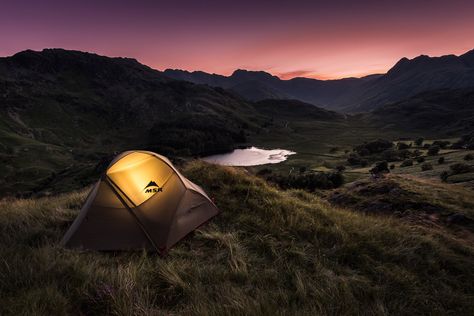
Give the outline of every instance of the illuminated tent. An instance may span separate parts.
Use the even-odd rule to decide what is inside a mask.
[[[151,152],[141,151],[127,151],[116,157],[111,163],[103,175],[90,192],[80,213],[62,240],[62,244],[68,247],[102,250],[126,250],[143,248],[165,253],[178,241],[217,214],[219,210],[201,188],[180,174],[167,158]]]

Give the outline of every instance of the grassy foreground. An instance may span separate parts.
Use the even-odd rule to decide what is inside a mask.
[[[337,315],[352,314],[380,315],[389,314],[408,314],[471,315],[474,310],[474,250],[472,244],[458,239],[445,232],[386,218],[369,216],[347,210],[334,208],[316,196],[299,191],[280,191],[241,170],[191,162],[183,170],[188,177],[203,186],[215,200],[223,213],[172,249],[166,259],[148,253],[104,253],[63,249],[57,244],[78,212],[87,192],[83,191],[55,197],[26,200],[4,200],[0,202],[0,315],[93,315],[97,314],[130,315],[197,314],[201,315],[254,314],[290,315],[307,314]]]

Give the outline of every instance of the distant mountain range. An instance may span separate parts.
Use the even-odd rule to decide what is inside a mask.
[[[439,57],[430,57],[422,55],[412,59],[403,58],[398,62],[385,74],[372,75],[360,78],[349,78],[337,80],[321,80],[306,78],[296,78],[288,80],[282,80],[277,77],[262,71],[255,71],[237,70],[230,76],[211,74],[199,71],[192,72],[168,69],[164,71],[164,75],[171,78],[228,89],[251,101],[257,101],[267,99],[295,99],[329,109],[352,113],[370,111],[386,104],[400,101],[423,92],[442,89],[456,89],[474,87],[474,49],[460,56],[450,55]]]
[[[173,158],[180,157],[200,156],[228,151],[260,135],[271,140],[291,132],[295,138],[301,125],[322,129],[328,126],[339,126],[350,131],[352,126],[369,126],[374,131],[391,129],[395,135],[415,131],[417,135],[442,134],[457,135],[474,129],[473,51],[460,57],[448,56],[438,58],[420,57],[410,60],[402,60],[385,75],[325,81],[303,78],[283,80],[263,72],[236,71],[231,77],[176,71],[159,72],[128,58],[112,58],[89,53],[59,49],[46,49],[40,52],[28,50],[0,60],[0,193],[17,192],[21,195],[42,188],[54,188],[55,192],[85,185],[96,176],[102,163],[106,163],[114,152],[139,148],[160,152]],[[347,115],[328,110],[327,108],[348,109],[352,111],[376,109],[362,115]],[[203,85],[193,83],[195,75]],[[247,100],[238,94],[246,95],[255,102]],[[272,136],[276,130],[280,136]],[[433,87],[448,87],[442,90]],[[314,105],[324,105],[326,109]]]
[[[146,149],[159,152],[172,158],[198,156],[229,151],[246,141],[249,135],[259,133],[292,108],[292,114],[314,121],[343,119],[342,115],[307,104],[287,101],[282,104],[272,104],[270,111],[265,104],[257,105],[248,101],[227,90],[168,78],[162,73],[128,58],[112,58],[89,53],[59,49],[46,49],[40,52],[28,50],[0,60],[0,193],[17,192],[21,195],[46,187],[54,187],[57,192],[70,190],[63,183],[79,187],[88,184],[92,175],[97,175],[96,162],[107,162],[114,152],[132,149]]]

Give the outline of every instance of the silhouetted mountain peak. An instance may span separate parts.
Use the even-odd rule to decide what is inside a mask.
[[[262,81],[266,81],[270,80],[272,81],[279,80],[279,78],[268,73],[264,71],[252,71],[240,69],[238,69],[234,71],[230,77],[240,81],[246,80],[245,81],[253,80]]]
[[[136,59],[119,57],[107,57],[92,53],[56,48],[48,48],[41,51],[27,50],[18,53],[10,57],[0,58],[0,67],[7,67],[9,75],[25,75],[29,71],[46,74],[57,74],[62,73],[66,76],[71,73],[80,72],[87,76],[100,80],[107,78],[115,81],[120,80],[139,80],[145,78],[156,81],[162,81],[167,80],[161,73],[147,66],[140,64]]]

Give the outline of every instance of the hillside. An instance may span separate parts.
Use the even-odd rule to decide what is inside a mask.
[[[427,131],[436,129],[447,134],[457,135],[470,132],[474,129],[474,87],[462,89],[452,90],[439,90],[424,92],[402,101],[380,107],[369,114],[370,119],[386,126],[391,126],[397,129],[410,130],[418,130],[421,134]]]
[[[56,197],[25,200],[5,200],[0,203],[0,232],[4,245],[1,249],[0,315],[33,314],[107,314],[120,315],[143,314],[204,314],[208,315],[269,313],[298,315],[317,314],[356,314],[375,315],[412,314],[470,315],[474,307],[472,296],[474,289],[474,252],[472,240],[458,238],[447,229],[367,215],[333,207],[314,195],[298,191],[280,191],[240,170],[193,162],[182,168],[186,176],[203,186],[215,200],[223,213],[174,248],[165,259],[148,253],[103,253],[62,249],[58,242],[78,212],[86,194],[85,190]]]
[[[246,136],[258,131],[261,118],[252,105],[223,90],[170,79],[159,72],[140,64],[134,59],[111,58],[88,53],[58,49],[47,49],[40,52],[25,51],[10,57],[0,58],[0,157],[1,163],[0,194],[10,193],[27,194],[41,187],[51,187],[56,192],[66,192],[72,188],[85,185],[91,181],[90,174],[101,168],[100,162],[106,162],[118,151],[137,148],[154,150],[174,157],[200,155],[230,150],[240,143],[245,142]]]
[[[392,67],[385,75],[373,75],[361,78],[348,78],[337,80],[321,80],[306,78],[295,78],[288,80],[282,80],[263,71],[254,71],[236,70],[230,77],[200,72],[189,72],[178,70],[167,70],[163,73],[172,78],[220,87],[232,90],[250,100],[275,99],[295,99],[330,109],[348,112],[365,112],[378,108],[384,104],[397,102],[425,91],[444,89],[460,89],[474,86],[474,49],[460,56],[450,55],[438,57],[430,57],[422,55],[412,59],[403,58]]]

